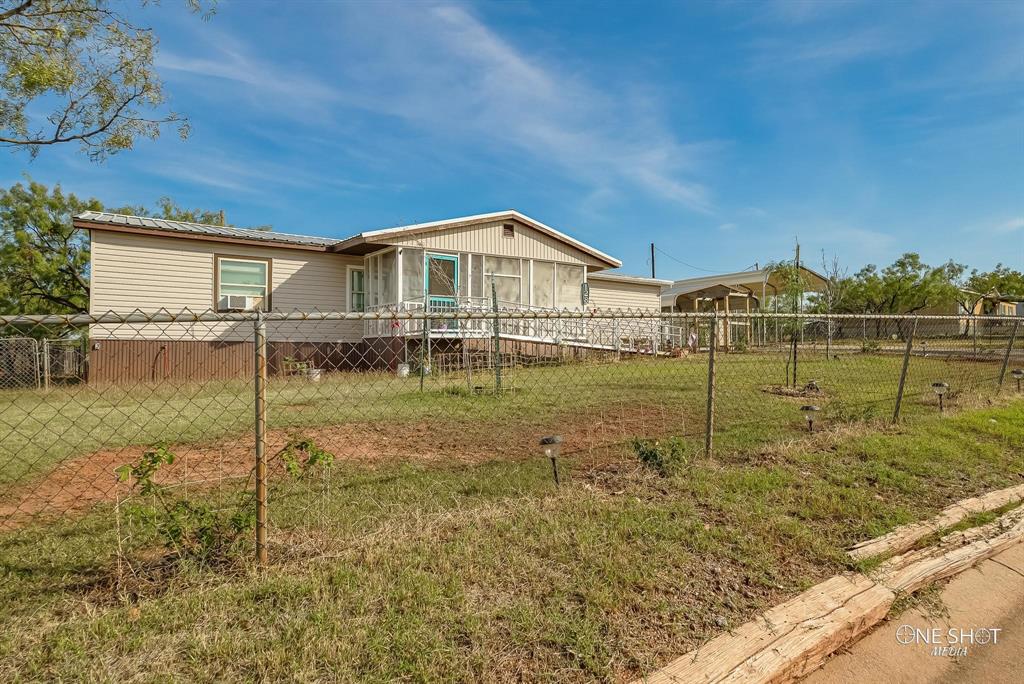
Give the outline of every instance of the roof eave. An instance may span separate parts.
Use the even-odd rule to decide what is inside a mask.
[[[622,265],[621,261],[543,223],[514,210],[507,210],[452,219],[363,232],[342,241],[335,245],[332,251],[343,251],[363,243],[375,243],[374,238],[432,232],[438,230],[464,226],[491,220],[513,219],[562,241],[616,269]]]
[[[279,248],[321,252],[329,251],[332,245],[302,244],[298,243],[272,240],[259,240],[228,236],[220,236],[145,228],[88,221],[72,218],[72,226],[77,229],[101,231],[159,237],[195,240],[228,244],[238,244],[268,248]]]

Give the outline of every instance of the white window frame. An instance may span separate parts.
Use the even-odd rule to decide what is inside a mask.
[[[349,264],[346,269],[346,311],[351,312],[358,312],[358,310],[353,308],[352,300],[355,293],[352,287],[352,271],[359,271],[363,273],[363,312],[365,312],[367,307],[366,269],[364,265],[359,265]]]
[[[214,272],[216,287],[214,294],[215,302],[215,311],[222,312],[239,311],[221,306],[222,295],[221,290],[224,284],[221,273],[222,263],[226,261],[231,262],[262,264],[265,268],[264,277],[264,292],[261,304],[264,311],[270,311],[272,302],[272,292],[271,283],[273,268],[273,258],[263,258],[226,254],[214,254]]]

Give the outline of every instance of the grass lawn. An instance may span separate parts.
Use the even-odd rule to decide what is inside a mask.
[[[615,363],[586,363],[505,370],[505,385],[514,391],[504,396],[465,396],[466,378],[460,374],[428,378],[421,393],[419,379],[376,373],[331,373],[320,383],[272,377],[268,392],[268,427],[273,430],[356,423],[383,428],[410,426],[453,434],[484,433],[483,445],[532,439],[546,430],[592,431],[622,414],[648,416],[651,422],[617,438],[702,432],[706,393],[706,356],[683,359],[637,359]],[[161,440],[173,443],[205,443],[251,436],[253,384],[243,381],[221,381],[183,386],[157,385],[126,388],[81,386],[51,390],[0,392],[0,500],[5,486],[39,477],[70,457],[134,445],[148,445]],[[804,429],[797,399],[765,395],[764,386],[785,383],[786,363],[781,354],[755,353],[719,355],[716,423],[720,448],[746,448],[753,442],[771,441]],[[901,361],[900,356],[845,353],[835,360],[804,351],[799,364],[800,382],[816,378],[826,395],[815,399],[826,411],[821,418],[840,421],[891,416]],[[976,363],[916,356],[911,363],[904,412],[908,417],[934,410],[930,383],[941,378],[966,400],[978,394],[992,396],[998,362]],[[476,372],[469,384],[493,386],[492,373]],[[534,431],[524,437],[524,424]]]
[[[933,513],[958,498],[1021,482],[1024,471],[1024,401],[938,416],[927,388],[936,372],[956,386],[949,366],[918,367],[901,427],[881,429],[838,419],[875,399],[886,416],[893,360],[866,357],[842,385],[824,364],[806,366],[844,407],[820,434],[803,432],[796,399],[765,395],[758,389],[780,371],[751,356],[733,355],[721,365],[719,405],[726,447],[710,460],[698,455],[667,478],[641,465],[625,443],[574,452],[563,459],[564,486],[554,489],[547,460],[538,458],[427,465],[412,459],[368,465],[341,461],[327,480],[308,485],[275,485],[272,496],[272,565],[259,573],[242,563],[228,572],[188,569],[154,582],[132,582],[133,592],[119,599],[111,594],[118,518],[102,507],[79,520],[0,534],[0,680],[425,680],[566,681],[623,680],[639,675],[831,574],[850,567],[842,550],[853,543]],[[459,420],[480,419],[498,426],[514,401],[540,425],[560,411],[580,415],[625,391],[638,401],[702,409],[702,364],[648,361],[573,371],[571,367],[522,371],[521,392],[505,399],[401,392],[392,380],[366,378],[396,393],[354,389],[348,396],[330,385],[275,389],[279,420],[307,421],[335,411],[352,419],[389,413],[409,422],[436,418],[441,408]],[[234,415],[234,429],[244,428],[246,404],[212,393],[200,395]],[[163,429],[148,420],[122,439],[152,440]],[[143,536],[130,538],[130,556],[145,560],[151,553]],[[298,398],[317,407],[317,413],[283,413]],[[674,427],[663,413],[651,431]],[[164,415],[156,398],[146,415]]]

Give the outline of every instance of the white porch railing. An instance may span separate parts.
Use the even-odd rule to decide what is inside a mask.
[[[499,334],[501,338],[574,346],[582,346],[612,350],[653,353],[686,347],[688,341],[689,329],[652,318],[575,319],[571,318],[503,319],[499,318]],[[442,319],[434,321],[420,319],[410,320],[384,320],[365,320],[364,336],[369,338],[390,337],[421,338],[424,332],[424,325],[428,325],[430,338],[488,338],[494,335],[494,322],[487,319],[460,320]],[[454,300],[450,298],[435,298],[428,305],[421,301],[406,301],[401,303],[368,307],[368,312],[419,312],[426,309],[430,312],[445,313],[457,312],[490,313],[495,309],[488,298],[474,297],[461,297]],[[498,312],[557,312],[561,310],[499,301]]]

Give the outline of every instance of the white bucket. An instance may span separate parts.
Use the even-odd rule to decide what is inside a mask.
[[[311,368],[306,370],[308,379],[312,382],[320,382],[322,375],[322,369]]]
[[[408,363],[400,363],[397,367],[397,374],[399,378],[407,378],[410,373],[410,367]]]

